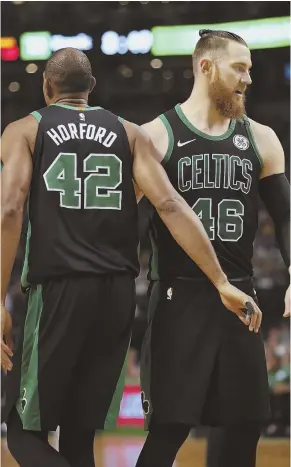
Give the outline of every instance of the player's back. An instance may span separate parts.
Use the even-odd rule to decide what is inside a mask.
[[[161,117],[168,131],[169,145],[163,164],[170,180],[173,185],[200,218],[211,241],[222,267],[229,278],[247,277],[252,275],[252,267],[253,243],[257,226],[258,204],[258,185],[261,169],[261,161],[254,142],[249,123],[246,117],[240,120],[232,120],[229,128],[225,134],[220,136],[210,136],[196,129],[187,119],[179,105]],[[177,277],[192,278],[205,277],[201,269],[187,255],[173,239],[155,212],[152,214],[151,231],[153,250],[150,275],[152,280]]]
[[[22,281],[24,287],[31,283],[41,283],[48,279],[66,275],[83,274],[107,274],[128,272],[134,275],[138,273],[137,247],[138,243],[136,199],[132,179],[133,159],[125,129],[117,116],[99,107],[75,107],[56,104],[32,113],[39,122],[33,157],[33,173],[28,204],[29,222],[25,265]]]

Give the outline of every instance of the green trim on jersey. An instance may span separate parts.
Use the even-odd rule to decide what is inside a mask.
[[[24,336],[22,358],[20,388],[20,393],[16,405],[17,410],[22,421],[23,429],[37,431],[41,431],[41,426],[38,389],[38,352],[39,326],[43,308],[42,291],[42,286],[38,284],[37,288],[30,290],[28,306],[24,329]]]
[[[25,256],[22,270],[21,279],[21,285],[24,290],[26,290],[30,285],[27,280],[27,278],[29,267],[28,262],[30,247],[31,229],[31,225],[29,217],[29,195],[28,198],[27,205],[28,223],[26,241]]]
[[[164,124],[167,131],[168,137],[168,146],[167,151],[164,158],[161,163],[162,163],[163,167],[168,162],[172,154],[174,146],[174,137],[172,128],[168,120],[165,116],[164,114],[163,114],[159,116],[159,117]]]
[[[77,106],[73,106],[62,104],[61,104],[55,103],[57,104],[52,104],[50,105],[57,106],[73,110],[82,111],[88,111],[102,109],[102,107],[98,106],[94,107],[86,106],[81,106],[81,104],[78,108]],[[79,107],[84,107],[85,108],[80,109]]]
[[[139,241],[137,248],[137,252],[138,258],[140,258],[140,254],[141,248],[140,242]]]
[[[113,395],[111,403],[107,413],[104,425],[104,430],[111,430],[116,428],[118,416],[120,411],[120,407],[124,390],[125,380],[126,374],[126,370],[127,354],[119,377],[114,394]],[[130,337],[129,346],[131,339]]]
[[[149,275],[151,280],[159,280],[158,263],[158,250],[156,242],[154,237],[154,233],[153,233],[150,228],[149,233],[149,235],[151,243],[152,249],[152,253],[150,261],[150,270]],[[152,221],[152,228],[155,229],[155,228]]]
[[[123,125],[124,121],[124,118],[123,118],[119,116],[118,115],[118,119]]]
[[[31,115],[36,119],[39,124],[40,120],[41,122],[42,116],[39,112],[35,111],[31,112],[30,115]]]
[[[232,120],[228,129],[224,134],[217,136],[215,136],[209,135],[203,132],[198,129],[191,123],[183,112],[179,104],[175,105],[175,109],[179,117],[188,128],[197,135],[206,139],[214,141],[219,141],[227,139],[233,132],[235,128],[236,124],[236,120]]]
[[[257,146],[255,140],[251,127],[250,122],[247,116],[245,115],[244,114],[243,118],[248,135],[253,148],[256,155],[260,163],[262,169],[264,167],[264,163]]]
[[[31,225],[29,221],[28,225],[26,243],[25,255],[24,262],[21,277],[21,285],[23,289],[27,289],[29,286],[30,285],[27,280],[28,270],[29,270],[28,261],[30,246],[31,229]]]

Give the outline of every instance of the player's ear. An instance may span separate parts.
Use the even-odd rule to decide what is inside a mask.
[[[94,88],[96,84],[96,80],[95,77],[92,77],[91,80],[91,85],[89,93],[91,93]]]
[[[200,63],[200,67],[203,74],[207,76],[211,75],[212,67],[212,61],[208,59],[202,59]]]

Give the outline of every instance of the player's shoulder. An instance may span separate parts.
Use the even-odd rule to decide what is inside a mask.
[[[250,124],[255,143],[261,158],[263,162],[263,168],[262,175],[269,175],[269,168],[272,174],[274,170],[283,170],[284,162],[284,152],[281,144],[278,137],[275,132],[271,127],[261,124],[251,119],[249,119]]]
[[[8,124],[5,129],[4,132],[12,136],[15,135],[22,135],[24,136],[30,134],[31,131],[38,128],[38,123],[36,119],[30,114],[20,119],[14,121]]]
[[[128,120],[122,119],[122,123],[125,128],[128,135],[128,136],[133,138],[134,139],[138,137],[144,138],[147,140],[151,139],[151,135],[147,132],[143,125],[140,126],[133,122]]]
[[[148,134],[152,141],[155,147],[164,155],[166,154],[168,147],[169,141],[167,129],[160,116],[153,120],[142,125],[141,128]]]
[[[135,144],[137,139],[140,135],[141,134],[140,129],[140,127],[136,124],[121,117],[118,117],[119,122],[121,123],[124,128],[128,141],[131,152],[133,153]]]
[[[278,140],[278,138],[276,134],[272,128],[266,125],[264,125],[250,118],[248,118],[253,135],[257,144],[261,144],[265,146],[266,146],[270,143],[275,142],[273,141]]]
[[[144,123],[141,127],[142,127],[144,131],[145,131],[151,136],[156,134],[160,134],[159,135],[165,131],[165,126],[160,117],[161,116],[156,117],[156,118],[149,122]]]
[[[102,107],[91,107],[92,110],[95,110],[102,113],[103,117],[105,115],[113,120],[117,120],[121,123],[123,123],[124,119],[120,116],[116,114],[110,110]]]

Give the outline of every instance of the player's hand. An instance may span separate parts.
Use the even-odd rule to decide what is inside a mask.
[[[291,313],[291,293],[290,284],[286,292],[285,297],[285,310],[283,316],[286,317],[290,317]]]
[[[244,324],[249,326],[249,330],[252,331],[258,332],[261,325],[262,317],[262,312],[251,297],[246,294],[232,285],[228,282],[224,282],[218,289],[221,299],[225,307],[237,315]]]
[[[12,348],[13,350],[12,333],[12,321],[11,317],[4,304],[1,304],[1,366],[5,373],[8,371],[11,371],[13,365],[9,357],[13,356]]]

